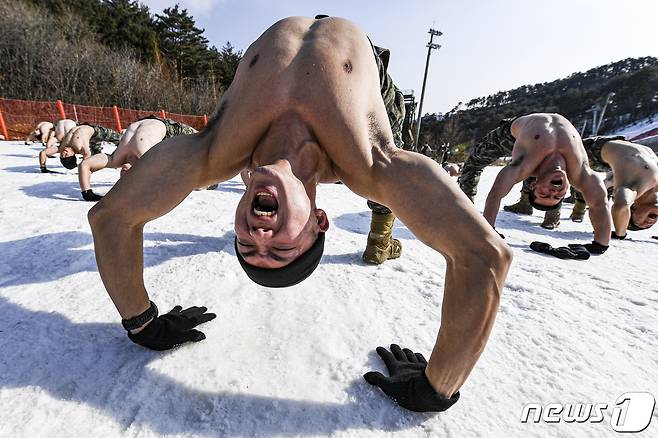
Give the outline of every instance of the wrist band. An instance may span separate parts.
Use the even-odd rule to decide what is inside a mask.
[[[132,318],[128,319],[122,319],[121,323],[124,328],[128,331],[136,329],[143,325],[152,318],[156,318],[158,315],[158,311],[157,307],[154,302],[150,301],[150,307],[145,311],[141,314]]]

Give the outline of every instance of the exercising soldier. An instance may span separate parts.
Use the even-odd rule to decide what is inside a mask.
[[[636,231],[649,228],[655,224],[658,217],[658,158],[651,148],[624,140],[623,136],[615,137],[596,137],[584,139],[583,143],[588,155],[591,167],[599,171],[611,172],[605,183],[610,187],[614,201],[611,210],[612,218],[615,230],[612,234],[614,238],[625,239],[627,230]],[[580,192],[575,192],[576,202],[574,209],[579,208],[584,212],[585,208],[585,200]]]
[[[54,134],[55,125],[51,122],[43,121],[38,123],[34,130],[29,133],[25,141],[25,145],[35,141],[38,141],[44,145],[45,145],[51,135]]]
[[[92,173],[107,167],[112,168],[121,168],[122,173],[130,169],[133,164],[137,160],[151,148],[163,140],[180,135],[189,135],[197,132],[193,127],[168,119],[162,119],[155,116],[149,116],[131,124],[122,136],[117,148],[112,154],[98,153],[82,160],[78,167],[78,174],[82,197],[86,201],[97,201],[103,197],[92,191],[90,181]]]
[[[97,125],[87,124],[81,124],[68,131],[61,141],[58,146],[52,145],[47,147],[40,153],[39,158],[41,171],[44,173],[48,172],[46,165],[46,158],[59,152],[61,164],[68,169],[74,169],[77,165],[76,153],[82,155],[83,159],[102,152],[102,142],[108,142],[116,144],[120,141],[121,134],[109,128]]]
[[[570,183],[582,191],[590,206],[590,217],[594,230],[594,240],[590,249],[596,253],[604,253],[608,246],[611,229],[611,220],[607,205],[607,193],[603,182],[589,166],[587,156],[577,131],[566,118],[558,114],[536,113],[512,119],[506,119],[478,145],[466,162],[460,178],[460,185],[467,195],[471,197],[475,194],[475,184],[486,163],[491,163],[495,154],[486,152],[494,148],[499,152],[511,153],[512,161],[499,172],[487,198],[483,214],[489,223],[494,227],[502,198],[507,195],[515,184],[524,180],[528,188],[528,202],[535,208],[546,211],[559,210]]]
[[[228,90],[224,93],[206,129],[197,134],[169,138],[140,159],[90,211],[89,218],[92,228],[99,271],[132,342],[158,351],[206,337],[195,327],[216,317],[204,307],[176,308],[160,316],[144,286],[142,237],[144,224],[171,211],[196,187],[229,179],[249,168],[247,187],[235,211],[235,254],[242,269],[255,282],[266,287],[287,287],[301,282],[313,272],[321,258],[329,222],[325,212],[316,207],[316,184],[340,181],[357,194],[384,205],[401,218],[418,239],[446,257],[446,273],[441,326],[430,359],[394,344],[377,350],[387,366],[390,377],[374,371],[364,376],[368,382],[379,387],[401,406],[414,411],[444,411],[458,400],[459,390],[477,362],[493,326],[512,253],[438,164],[425,156],[397,148],[382,94],[383,61],[364,33],[347,19],[295,17],[281,20],[264,32],[247,50]]]

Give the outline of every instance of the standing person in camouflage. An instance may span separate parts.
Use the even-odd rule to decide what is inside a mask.
[[[41,170],[43,173],[47,172],[46,165],[46,157],[59,152],[61,164],[68,169],[74,169],[77,165],[76,153],[82,155],[83,159],[102,152],[102,142],[110,142],[116,144],[120,141],[121,134],[111,129],[99,125],[85,124],[81,124],[70,129],[62,139],[58,146],[52,145],[48,146],[41,152],[39,157]]]
[[[99,201],[102,197],[92,191],[90,183],[91,174],[104,168],[121,168],[122,172],[128,171],[135,162],[150,149],[164,139],[175,137],[179,135],[189,135],[197,132],[193,127],[168,119],[162,119],[155,116],[149,116],[131,124],[124,133],[115,151],[111,154],[99,153],[84,159],[78,167],[78,174],[82,197],[86,201]]]
[[[387,260],[400,257],[402,248],[399,240],[391,237],[396,216],[387,206],[368,200],[367,204],[371,211],[371,223],[365,250],[361,257],[366,263],[375,264],[381,264]],[[393,82],[387,71],[390,58],[390,50],[373,45],[376,63],[378,68],[381,94],[392,131],[395,147],[404,148],[403,135],[403,128],[405,117],[404,95]]]
[[[477,191],[477,187],[483,169],[502,157],[511,156],[516,140],[511,132],[511,125],[518,117],[502,119],[496,128],[491,131],[478,143],[474,147],[463,166],[458,182],[462,190],[473,202]],[[531,215],[533,211],[533,206],[529,200],[532,191],[530,187],[533,182],[531,178],[524,181],[521,200],[516,204],[509,206],[504,206],[504,210],[519,214]],[[559,209],[548,209],[537,207],[545,212],[544,222],[540,225],[547,229],[555,229],[559,224]]]

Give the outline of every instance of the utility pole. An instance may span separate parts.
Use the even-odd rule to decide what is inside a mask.
[[[421,96],[418,109],[418,114],[416,131],[414,141],[414,146],[417,151],[421,124],[422,116],[422,109],[425,91],[430,58],[432,49],[439,49],[441,46],[438,44],[433,43],[434,36],[441,36],[443,33],[434,29],[430,28],[428,33],[430,34],[430,40],[427,45],[428,51],[425,68],[423,83],[422,87]]]
[[[615,94],[614,92],[609,92],[607,96],[604,104],[601,110],[595,130],[596,131],[592,134],[595,136],[597,135],[603,120],[604,115],[606,111],[607,107],[610,102],[612,97],[616,95]]]

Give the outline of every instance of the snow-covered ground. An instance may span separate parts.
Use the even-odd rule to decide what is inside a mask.
[[[0,437],[228,436],[449,437],[587,437],[616,436],[609,424],[616,398],[627,391],[648,391],[658,398],[658,240],[651,239],[658,229],[632,233],[629,240],[614,242],[607,254],[584,261],[564,261],[529,251],[528,244],[537,239],[560,245],[591,240],[591,224],[569,222],[570,205],[562,211],[562,224],[556,232],[540,229],[541,215],[517,216],[501,212],[498,226],[515,252],[493,334],[484,353],[462,390],[461,400],[444,414],[432,415],[405,412],[361,378],[364,371],[385,369],[374,348],[396,342],[429,355],[439,326],[445,263],[439,255],[423,245],[399,222],[394,234],[403,241],[403,257],[374,268],[361,262],[370,215],[364,202],[341,185],[325,185],[318,190],[318,205],[327,210],[332,222],[322,263],[310,279],[290,289],[274,290],[257,287],[241,272],[233,250],[232,213],[244,187],[238,179],[223,183],[214,191],[194,191],[177,209],[145,227],[145,279],[152,298],[164,312],[176,305],[205,305],[219,317],[201,327],[208,339],[165,353],[150,352],[129,342],[97,273],[90,230],[85,215],[92,204],[81,201],[76,173],[65,173],[57,160],[49,160],[49,167],[63,174],[38,174],[37,147],[3,141],[0,150]],[[522,406],[532,403],[607,403],[609,407],[602,423],[521,424]],[[118,171],[104,170],[93,175],[93,188],[100,193],[107,192],[118,177]],[[498,168],[487,168],[476,203],[480,210]],[[652,424],[637,437],[658,437],[658,412],[654,411]],[[504,201],[515,202],[519,196],[516,188]]]
[[[654,130],[658,128],[658,116],[654,116],[649,118],[641,120],[637,122],[622,128],[610,135],[624,135],[627,139],[631,140],[639,136],[644,133]]]

